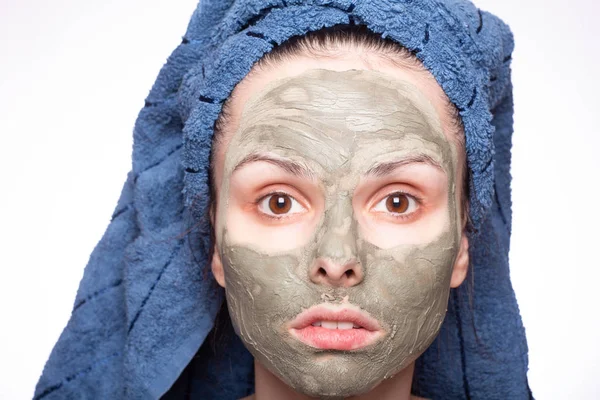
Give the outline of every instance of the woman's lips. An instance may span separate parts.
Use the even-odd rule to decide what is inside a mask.
[[[298,315],[289,325],[289,331],[293,337],[312,347],[328,350],[355,350],[371,344],[384,335],[377,320],[371,317],[357,307],[346,304],[340,307],[327,304],[311,307]]]

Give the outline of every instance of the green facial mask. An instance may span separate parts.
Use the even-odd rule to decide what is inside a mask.
[[[226,151],[222,186],[219,191],[216,234],[218,250],[224,267],[227,301],[234,328],[249,350],[262,365],[294,389],[305,394],[322,398],[341,398],[368,392],[383,380],[396,374],[416,359],[433,341],[445,316],[452,270],[458,252],[460,239],[459,206],[456,201],[455,169],[458,164],[454,146],[444,135],[435,110],[418,88],[408,82],[367,70],[344,71],[312,70],[299,75],[274,82],[251,99],[245,106],[239,129],[235,133]],[[299,161],[313,171],[323,190],[324,210],[310,239],[288,251],[266,251],[254,240],[232,242],[227,219],[231,176],[236,166],[249,154],[266,152]],[[416,243],[408,237],[392,248],[380,248],[365,239],[353,210],[352,197],[361,177],[375,162],[412,156],[427,157],[439,165],[447,177],[447,216],[431,240]],[[356,306],[377,319],[383,330],[382,338],[367,347],[348,351],[317,349],[299,341],[286,329],[289,322],[305,309],[318,304],[345,302]],[[364,277],[358,284],[347,287],[328,286],[311,281],[308,272],[318,258],[327,258],[335,262],[343,262],[353,257],[360,262]]]

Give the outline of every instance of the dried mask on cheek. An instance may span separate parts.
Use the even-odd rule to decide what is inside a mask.
[[[224,177],[220,192],[216,232],[218,249],[223,262],[229,311],[237,334],[261,364],[297,391],[313,396],[339,398],[367,392],[383,380],[402,370],[425,350],[436,336],[445,314],[453,265],[459,248],[460,232],[455,192],[456,151],[443,133],[433,107],[415,85],[372,71],[345,71],[311,70],[300,75],[274,82],[246,103],[240,126],[229,144],[225,157]],[[231,175],[236,165],[249,155],[266,152],[301,162],[313,171],[321,184],[325,208],[309,240],[285,251],[265,251],[265,244],[238,231],[235,222],[227,218]],[[447,176],[447,206],[437,231],[427,240],[416,243],[401,239],[392,248],[381,248],[367,240],[355,214],[352,197],[361,177],[374,161],[423,155],[435,161]],[[381,326],[381,337],[369,346],[347,351],[318,349],[299,341],[289,331],[289,324],[302,310],[324,303],[350,303],[374,317]],[[325,258],[342,263],[354,257],[361,265],[363,277],[357,284],[344,287],[320,284],[310,279],[309,272],[316,260]]]

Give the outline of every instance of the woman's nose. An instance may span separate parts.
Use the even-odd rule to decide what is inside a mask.
[[[355,258],[353,258],[347,262],[337,262],[327,258],[323,258],[319,257],[309,271],[310,280],[314,283],[334,287],[349,287],[357,285],[362,281],[364,276],[362,267],[359,261]]]
[[[363,280],[364,272],[357,254],[356,233],[357,227],[354,219],[351,198],[346,195],[341,195],[326,215],[323,226],[325,230],[319,243],[315,260],[309,271],[309,278],[313,283],[336,287],[350,287],[358,284]]]

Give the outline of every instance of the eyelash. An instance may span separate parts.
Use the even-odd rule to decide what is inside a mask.
[[[269,192],[257,198],[254,202],[254,206],[258,211],[259,214],[263,217],[265,217],[273,221],[281,221],[292,217],[294,215],[299,213],[293,213],[289,215],[285,215],[277,217],[263,212],[259,210],[260,203],[271,196],[276,195],[284,195],[289,197],[295,201],[300,204],[300,206],[306,209],[302,203],[296,199],[296,197],[284,191],[279,190],[277,191]]]
[[[404,190],[395,190],[382,197],[377,201],[373,203],[375,204],[369,209],[372,209],[384,200],[395,194],[400,194],[408,197],[416,202],[417,206],[416,210],[411,212],[407,214],[402,212],[402,214],[390,212],[382,212],[380,213],[388,215],[397,220],[405,221],[414,218],[421,208],[423,204],[423,199],[419,196]]]

